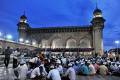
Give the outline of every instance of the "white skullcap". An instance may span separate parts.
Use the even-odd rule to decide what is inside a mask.
[[[104,62],[102,63],[105,65],[108,63]]]
[[[54,67],[54,65],[52,65],[49,67],[53,69]]]
[[[84,62],[80,63],[83,64],[84,64]]]
[[[25,64],[26,63],[23,59],[22,61],[21,59],[20,64]]]
[[[80,62],[76,61],[77,64]]]
[[[52,56],[52,58],[55,58],[55,56]]]
[[[59,60],[58,59],[56,63],[61,64],[61,61]]]
[[[120,64],[120,62],[116,62],[116,64]]]
[[[34,63],[34,59],[30,59],[29,62]]]
[[[72,65],[72,63],[70,63],[67,65],[71,67]]]

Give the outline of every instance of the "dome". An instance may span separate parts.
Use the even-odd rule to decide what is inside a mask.
[[[27,21],[27,17],[24,15],[23,14],[20,18],[20,22],[22,22],[26,23]]]
[[[23,19],[27,19],[28,18],[24,15],[23,15],[19,18]]]
[[[101,10],[97,8],[97,9],[94,10],[93,14],[100,13],[102,14],[102,11]]]
[[[100,9],[96,8],[93,13],[95,17],[102,17],[102,11]]]

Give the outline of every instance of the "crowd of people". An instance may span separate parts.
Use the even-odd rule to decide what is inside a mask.
[[[111,59],[107,57],[95,56],[97,57],[77,57],[77,58],[73,56],[66,56],[58,55],[60,56],[51,55],[51,57],[40,52],[33,57],[30,58],[32,59],[27,60],[24,58],[24,54],[21,54],[19,49],[17,48],[16,50],[12,51],[11,52],[10,47],[6,47],[8,48],[4,51],[5,57],[4,62],[7,69],[9,63],[10,57],[10,55],[13,55],[13,67],[15,78],[20,80],[24,80],[28,79],[33,80],[76,80],[76,77],[77,75],[90,76],[94,77],[97,73],[98,74],[104,77],[105,76],[109,75],[113,75],[120,76],[120,62],[119,60]]]

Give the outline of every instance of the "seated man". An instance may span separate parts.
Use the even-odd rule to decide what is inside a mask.
[[[84,63],[86,64],[82,64],[80,70],[80,71],[83,73],[81,74],[86,76],[90,74],[90,72],[87,62]]]
[[[48,74],[47,78],[53,80],[61,80],[60,74],[58,70],[52,65],[51,65],[50,69],[51,67],[51,69]]]

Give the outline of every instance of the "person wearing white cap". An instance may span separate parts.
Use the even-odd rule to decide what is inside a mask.
[[[19,75],[18,79],[19,77],[19,80],[24,80],[28,77],[26,76],[27,74],[28,68],[25,61],[23,59],[20,63],[20,65],[16,68],[18,71]]]
[[[18,47],[14,52],[13,50],[13,68],[16,68],[18,65],[18,55],[20,55],[20,51]]]
[[[120,63],[118,62],[116,62],[117,68],[116,70],[112,71],[112,75],[119,76],[120,76]]]
[[[47,78],[50,79],[51,78],[53,80],[61,80],[60,74],[58,70],[53,67],[55,66],[51,65],[50,67],[51,69],[48,74]]]
[[[41,76],[42,76],[43,79],[47,74],[46,70],[43,64],[41,64],[43,63],[39,64],[39,66],[34,69],[31,74],[31,79],[35,79]]]
[[[69,63],[68,66],[69,67],[66,72],[65,75],[66,76],[70,77],[69,78],[69,80],[76,80],[76,74],[74,68],[73,68],[71,63]]]
[[[60,73],[61,76],[63,73],[63,68],[61,64],[61,61],[59,60],[57,60],[56,65],[57,65],[57,69]]]
[[[78,61],[76,61],[73,67],[77,75],[80,71],[80,66]]]
[[[63,65],[65,65],[67,61],[66,58],[65,59],[63,56],[61,60]]]

